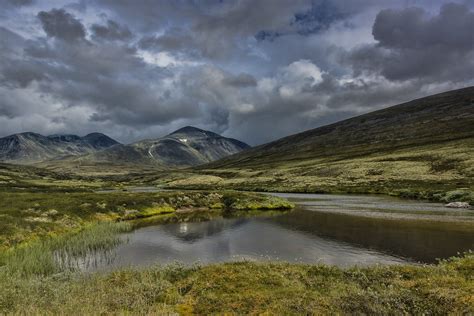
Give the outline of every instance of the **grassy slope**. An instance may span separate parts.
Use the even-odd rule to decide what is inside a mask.
[[[211,187],[222,187],[251,190],[315,192],[404,193],[402,192],[431,196],[437,193],[463,188],[474,193],[474,88],[467,88],[417,100],[291,136],[266,144],[183,173],[182,175],[160,179],[172,187],[202,188]],[[474,196],[467,194],[466,199],[474,200]]]
[[[62,172],[57,172],[31,166],[0,163],[0,192],[9,191],[7,192],[18,191],[58,191],[89,190],[111,185],[111,183],[97,178],[86,178]]]

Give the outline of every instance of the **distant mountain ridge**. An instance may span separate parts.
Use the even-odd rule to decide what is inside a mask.
[[[190,126],[185,126],[163,137],[152,139],[148,139],[129,144],[121,144],[99,151],[76,157],[69,157],[61,161],[47,162],[46,166],[54,168],[58,166],[92,166],[97,165],[104,166],[104,168],[125,165],[128,167],[147,166],[160,167],[164,169],[178,167],[188,167],[208,163],[242,151],[250,147],[250,146],[236,139],[224,137],[213,132]]]
[[[61,134],[46,136],[37,133],[29,132],[25,132],[7,136],[0,139],[0,161],[5,162],[25,164],[29,164],[41,162],[46,160],[69,156],[77,156],[87,154],[105,149],[118,144],[118,142],[104,134],[98,133],[92,133],[82,137],[75,135],[65,134]]]

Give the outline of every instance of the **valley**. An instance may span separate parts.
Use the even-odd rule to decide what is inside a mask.
[[[366,193],[385,194],[447,202],[453,198],[474,202],[474,88],[471,87],[428,97],[367,114],[291,136],[247,150],[212,163],[181,171],[181,175],[166,175],[153,181],[157,183],[164,182],[168,188],[229,188],[243,190],[287,192],[338,193]]]
[[[317,310],[327,314],[346,314],[364,312],[368,314],[421,313],[433,314],[472,313],[474,257],[472,252],[474,216],[474,88],[466,88],[424,98],[321,127],[255,147],[190,125],[162,137],[123,145],[102,134],[96,133],[83,137],[71,135],[44,136],[30,133],[0,138],[0,313],[45,313],[149,313],[210,314],[224,312],[243,314],[256,312],[280,314],[302,314]],[[468,203],[464,208],[445,207],[448,202]]]
[[[0,315],[295,315],[428,315],[474,315],[474,1],[462,0],[257,0],[49,0],[0,0]]]

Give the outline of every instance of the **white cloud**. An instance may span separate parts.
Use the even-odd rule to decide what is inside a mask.
[[[202,64],[202,62],[195,61],[177,58],[177,57],[168,52],[159,52],[157,53],[144,50],[140,50],[137,52],[137,56],[143,59],[147,63],[155,66],[162,67],[174,67],[193,66],[197,66]]]

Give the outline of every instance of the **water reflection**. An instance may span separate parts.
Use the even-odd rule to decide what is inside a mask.
[[[204,238],[210,238],[215,235],[220,233],[225,230],[230,230],[238,227],[246,223],[245,219],[222,220],[222,217],[212,219],[214,220],[203,222],[186,222],[178,223],[174,225],[163,225],[160,229],[165,233],[171,236],[184,242],[194,242]]]
[[[446,258],[474,248],[474,233],[471,225],[464,225],[460,223],[387,219],[363,217],[297,209],[290,215],[284,215],[273,220],[284,227],[313,234],[320,237],[344,242],[361,247],[375,250],[416,261],[426,263],[435,263],[437,258]]]
[[[371,209],[386,211],[397,209],[401,211],[413,210],[421,212],[445,212],[444,208],[438,204],[415,203],[379,197],[346,196],[296,195],[286,195],[299,203],[300,207],[294,211],[273,216],[265,216],[241,218],[224,218],[222,214],[196,217],[197,222],[185,222],[143,227],[123,236],[128,242],[121,244],[110,253],[107,260],[101,260],[93,267],[88,265],[84,270],[107,270],[127,266],[146,266],[154,264],[165,264],[178,261],[187,264],[192,264],[198,262],[203,264],[239,260],[278,260],[292,262],[333,264],[339,266],[382,264],[396,264],[406,262],[434,263],[437,258],[445,258],[470,249],[474,249],[474,240],[473,225],[453,222],[437,222],[363,217],[331,212],[338,209],[353,210],[356,215],[360,210]]]

